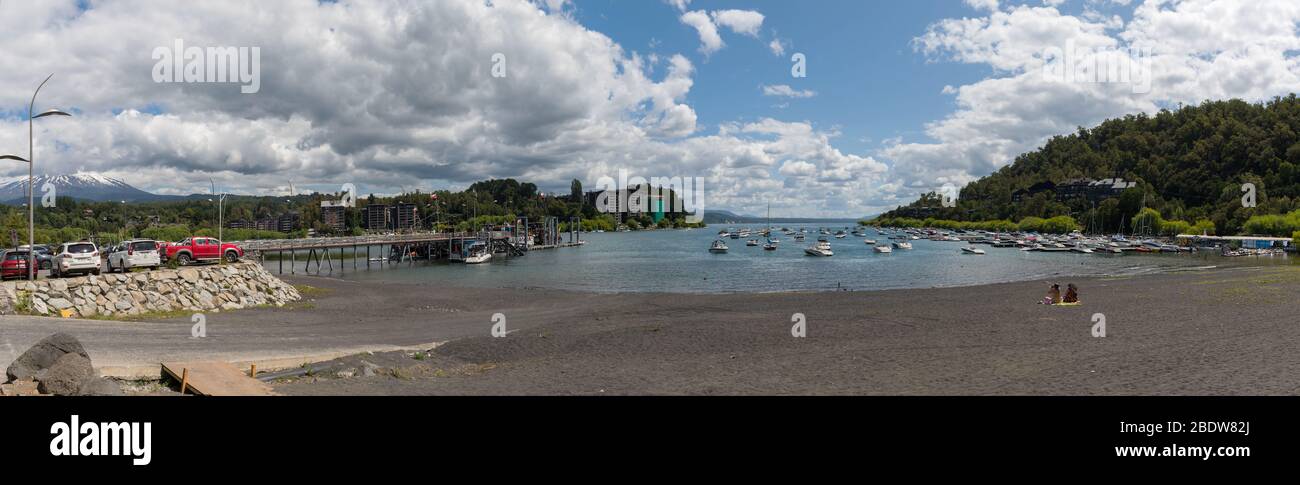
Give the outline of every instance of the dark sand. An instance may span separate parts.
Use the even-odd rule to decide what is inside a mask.
[[[1032,395],[1281,395],[1300,391],[1300,266],[1216,270],[1109,279],[1068,279],[1081,287],[1081,307],[1055,307],[1035,304],[1047,292],[1045,281],[955,288],[858,292],[749,294],[630,294],[604,295],[528,289],[487,290],[392,284],[369,286],[299,276],[290,281],[329,289],[302,318],[376,326],[376,331],[416,318],[431,326],[448,326],[462,335],[415,359],[406,354],[355,357],[342,368],[370,357],[380,369],[375,375],[338,378],[332,372],[276,383],[276,391],[288,394],[387,395],[675,394]],[[513,332],[503,338],[490,337],[491,314],[504,313]],[[798,312],[807,316],[807,338],[791,337],[791,314]],[[1106,337],[1092,337],[1093,314],[1105,314]],[[371,316],[388,308],[393,313],[377,320]]]

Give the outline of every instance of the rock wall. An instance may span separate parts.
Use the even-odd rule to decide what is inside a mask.
[[[256,262],[242,262],[233,264],[184,267],[176,270],[164,269],[142,272],[93,275],[81,277],[10,282],[0,286],[0,313],[18,313],[75,317],[134,315],[150,312],[179,310],[194,311],[229,310],[266,305],[279,306],[302,298],[295,288],[272,275]]]

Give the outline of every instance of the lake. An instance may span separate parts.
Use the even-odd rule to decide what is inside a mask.
[[[441,261],[392,264],[374,262],[367,271],[364,259],[357,260],[358,270],[353,272],[351,259],[344,263],[345,270],[330,275],[351,280],[378,280],[492,287],[536,287],[601,292],[745,292],[859,290],[960,286],[1075,276],[1116,276],[1230,265],[1293,264],[1296,258],[1287,256],[1224,258],[1204,251],[1196,254],[1147,254],[1128,252],[1122,255],[1030,252],[980,245],[987,255],[963,255],[960,250],[966,243],[914,240],[912,250],[896,250],[891,254],[874,253],[861,237],[830,238],[834,257],[810,257],[802,250],[816,241],[816,227],[775,223],[780,227],[809,227],[809,234],[803,244],[775,231],[781,247],[773,252],[746,246],[744,240],[727,239],[730,250],[722,255],[707,252],[721,226],[689,230],[669,230],[583,234],[584,247],[532,251],[521,257],[496,256],[489,264],[469,265]],[[278,271],[280,262],[268,260],[264,265],[273,272]],[[869,239],[884,240],[873,230],[867,230]],[[305,265],[300,260],[296,265],[300,273]],[[826,227],[834,232],[844,226]]]

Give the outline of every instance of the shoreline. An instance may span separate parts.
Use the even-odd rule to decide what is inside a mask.
[[[1300,340],[1300,330],[1286,325],[1296,312],[1286,289],[1300,281],[1300,267],[1228,268],[1105,278],[1067,278],[1081,287],[1083,307],[1037,306],[1051,279],[950,288],[732,294],[651,294],[597,295],[603,300],[573,309],[556,310],[593,295],[559,290],[507,290],[522,298],[539,291],[554,299],[547,314],[534,319],[504,310],[514,331],[504,339],[490,337],[486,311],[478,333],[451,339],[388,376],[333,378],[326,375],[277,383],[277,390],[289,394],[544,394],[877,394],[892,395],[1293,394],[1300,390],[1300,377],[1292,377],[1300,361],[1284,343]],[[790,337],[792,312],[806,314],[807,338]],[[1091,336],[1094,313],[1104,314],[1109,326],[1105,339]]]
[[[1300,278],[1300,266],[1255,266],[1116,277],[1060,278],[959,287],[854,291],[711,294],[646,293],[600,294],[567,290],[430,286],[426,284],[366,282],[309,276],[285,277],[286,282],[318,288],[297,308],[264,308],[208,314],[208,339],[191,339],[189,317],[137,322],[71,320],[37,317],[0,316],[0,336],[15,352],[58,330],[78,336],[101,369],[184,358],[255,362],[266,371],[270,362],[291,362],[306,354],[352,362],[380,359],[391,373],[338,378],[326,373],[274,384],[284,394],[440,395],[673,394],[873,394],[892,395],[1293,394],[1300,391],[1300,359],[1290,343],[1300,341],[1300,326],[1291,325],[1297,309],[1291,296]],[[1038,306],[1049,281],[1079,285],[1082,307]],[[1091,337],[1095,313],[1105,314],[1109,331],[1104,339]],[[791,337],[793,313],[805,314],[806,338]],[[509,334],[493,338],[494,314],[504,315]],[[346,355],[346,349],[370,350],[372,357]]]

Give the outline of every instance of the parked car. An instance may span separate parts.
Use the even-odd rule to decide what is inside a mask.
[[[27,263],[28,259],[28,252],[24,250],[8,250],[3,253],[0,260],[0,279],[6,280],[12,278],[19,278],[26,279],[28,275]]]
[[[213,261],[224,259],[228,262],[236,262],[245,255],[243,249],[232,243],[223,243],[215,238],[199,236],[188,238],[176,243],[165,243],[160,252],[166,262],[175,259],[180,265],[186,265],[196,261]]]
[[[77,273],[84,274],[101,274],[101,260],[98,248],[94,243],[87,241],[79,241],[60,245],[52,262],[51,277],[61,277]]]
[[[111,273],[117,271],[125,272],[136,267],[145,267],[156,270],[161,264],[158,242],[148,239],[136,239],[125,241],[107,250],[107,271]]]
[[[37,268],[41,270],[51,270],[53,257],[52,250],[48,245],[43,245],[39,244],[35,246],[37,263]],[[22,251],[27,251],[29,246],[25,244],[18,247],[17,250]]]

